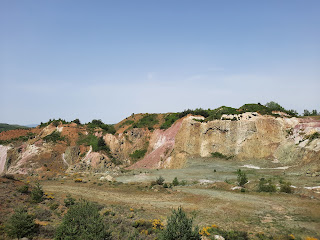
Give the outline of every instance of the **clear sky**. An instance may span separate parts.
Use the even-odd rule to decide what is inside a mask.
[[[132,113],[151,112],[170,112],[199,107],[212,109],[223,105],[238,107],[246,103],[253,103],[275,101],[289,109],[296,109],[300,113],[305,109],[320,109],[320,0],[283,0],[253,1],[187,0],[105,0],[101,1],[63,0],[0,0],[0,122],[23,124],[45,122],[51,118],[63,118],[67,120],[78,118],[83,122],[100,119],[107,123],[116,123]]]

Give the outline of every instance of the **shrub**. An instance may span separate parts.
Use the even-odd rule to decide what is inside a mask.
[[[135,162],[144,157],[147,151],[147,149],[140,149],[142,150],[137,150],[133,152],[133,153],[129,155],[132,160],[134,160],[134,162]]]
[[[238,185],[243,187],[248,181],[246,174],[246,173],[243,172],[239,169],[238,168],[237,174],[238,176],[237,177]]]
[[[258,189],[259,192],[276,192],[276,186],[273,184],[271,179],[266,180],[265,178],[261,178],[259,182]]]
[[[70,207],[70,206],[74,205],[76,200],[74,198],[73,199],[69,193],[66,197],[68,198],[64,199],[64,202],[66,207]]]
[[[165,180],[161,175],[160,177],[156,179],[157,186],[158,185],[163,185]]]
[[[178,181],[177,177],[175,177],[172,183],[173,186],[178,186],[179,185],[179,181]]]
[[[46,209],[39,208],[35,210],[35,215],[38,220],[43,221],[50,221],[52,215],[51,211],[50,211]]]
[[[155,124],[157,124],[159,122],[157,118],[157,114],[146,114],[136,123],[134,123],[132,127],[135,128],[153,128]]]
[[[167,220],[167,225],[165,229],[160,233],[159,238],[161,240],[200,240],[200,237],[198,227],[193,228],[193,220],[192,218],[188,218],[186,214],[182,209],[183,208],[179,207],[178,210],[173,210],[172,214]]]
[[[10,237],[19,239],[25,237],[32,237],[36,231],[37,230],[37,226],[34,221],[34,217],[33,216],[28,214],[27,210],[24,208],[19,208],[15,210],[14,214],[10,217],[8,221],[5,225],[5,231],[8,235]]]
[[[52,132],[50,135],[45,136],[43,139],[48,142],[52,142],[56,143],[58,141],[65,141],[65,137],[61,136],[61,133],[57,131]]]
[[[166,114],[165,121],[160,127],[160,129],[167,129],[172,126],[172,125],[175,121],[179,119],[179,117],[177,113],[171,113],[167,115]]]
[[[40,203],[43,199],[44,191],[43,193],[42,186],[38,183],[36,183],[36,184],[33,188],[31,192],[31,200],[36,203]]]
[[[29,193],[29,186],[30,185],[26,184],[24,185],[23,185],[18,188],[17,189],[18,192],[26,194]]]
[[[219,152],[215,152],[211,153],[211,155],[214,159],[215,158],[228,159],[226,160],[233,158],[233,156],[228,156],[223,154]]]
[[[291,183],[289,182],[281,182],[280,191],[281,192],[289,193],[293,193],[294,191],[292,187],[291,188]]]
[[[83,239],[88,240],[111,239],[111,235],[103,221],[102,217],[100,216],[98,207],[93,203],[83,200],[81,200],[71,207],[65,215],[61,224],[57,229],[56,234],[56,239],[66,239],[70,240]]]

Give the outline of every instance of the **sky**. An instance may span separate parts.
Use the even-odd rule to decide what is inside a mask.
[[[244,0],[202,0],[198,1],[182,0],[102,0],[87,1],[79,0],[0,0],[0,122],[23,125],[44,122],[54,118],[62,118],[70,121],[78,118],[84,123],[98,118],[107,123],[116,123],[133,113],[158,113],[182,111],[188,108],[216,108],[224,105],[238,108],[247,103],[266,103],[274,100],[287,109],[294,109],[301,113],[306,109],[320,109],[320,0],[270,0],[266,1]]]

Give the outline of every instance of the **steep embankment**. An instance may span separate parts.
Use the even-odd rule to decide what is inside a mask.
[[[210,157],[212,153],[217,152],[227,156],[233,156],[232,161],[251,160],[263,160],[275,162],[285,165],[294,165],[305,166],[312,170],[319,171],[320,147],[320,120],[311,118],[291,118],[262,115],[255,112],[247,112],[239,114],[222,115],[220,120],[203,121],[204,117],[189,115],[177,120],[169,129],[158,129],[168,115],[147,114],[131,116],[117,125],[115,134],[106,133],[102,128],[85,125],[78,125],[74,123],[64,124],[54,124],[30,130],[14,130],[1,133],[0,138],[6,145],[0,146],[0,172],[45,175],[84,171],[104,172],[116,169],[120,167],[131,169],[144,168],[181,168],[189,157]],[[101,145],[101,136],[106,146]]]

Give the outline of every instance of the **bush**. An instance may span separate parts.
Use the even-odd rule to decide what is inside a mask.
[[[167,129],[172,126],[172,125],[175,121],[179,119],[179,117],[177,113],[171,113],[167,115],[166,114],[165,121],[160,127],[160,129]]]
[[[165,180],[161,175],[159,178],[158,177],[156,181],[157,185],[163,185]]]
[[[38,203],[42,202],[43,198],[44,191],[43,193],[42,186],[38,183],[36,183],[36,184],[33,188],[31,192],[31,200],[36,203]]]
[[[178,186],[179,185],[179,181],[178,181],[177,177],[175,177],[172,183],[173,186]]]
[[[5,231],[8,235],[10,237],[15,238],[32,237],[37,230],[37,226],[34,221],[34,217],[33,216],[28,214],[27,210],[24,208],[19,208],[15,210],[14,214],[10,217],[8,221],[5,225]]]
[[[25,194],[29,193],[29,185],[27,184],[24,185],[17,188],[18,193],[19,192]]]
[[[134,123],[132,127],[135,128],[154,128],[154,124],[155,125],[159,122],[157,118],[157,114],[146,114],[136,123]]]
[[[134,160],[134,162],[135,162],[144,157],[147,151],[147,149],[140,149],[142,150],[137,150],[133,152],[133,153],[129,155],[132,160]]]
[[[35,211],[35,215],[38,220],[43,221],[50,221],[52,216],[52,215],[51,211],[47,210],[48,209],[37,208]]]
[[[58,141],[65,141],[65,137],[61,136],[61,133],[57,131],[52,132],[50,135],[45,136],[43,139],[48,142],[52,142],[56,143]]]
[[[200,236],[198,227],[193,228],[193,220],[192,218],[188,218],[186,214],[182,209],[183,208],[179,207],[178,210],[173,210],[172,214],[167,220],[167,225],[165,229],[160,233],[159,238],[161,240],[200,240]]]
[[[74,205],[76,200],[74,198],[73,199],[69,193],[66,197],[68,198],[64,199],[64,202],[66,207],[70,207],[70,206]]]
[[[293,193],[294,191],[292,187],[291,188],[291,183],[289,182],[281,182],[280,191],[281,192],[289,193]]]
[[[233,156],[227,156],[219,152],[214,152],[210,154],[212,155],[211,156],[214,158],[215,158],[228,159],[226,160],[233,158]]]
[[[237,175],[238,175],[237,177],[238,185],[242,187],[248,182],[248,180],[246,175],[247,174],[243,172],[239,169],[238,168]]]
[[[273,184],[271,179],[266,180],[265,178],[261,178],[259,182],[258,189],[259,192],[276,192],[276,186]]]
[[[96,240],[111,239],[111,233],[107,230],[107,226],[105,225],[101,216],[100,216],[98,207],[93,203],[83,200],[81,200],[71,207],[65,215],[61,224],[57,229],[55,238],[59,240],[60,239],[77,240],[75,239],[92,240]]]

